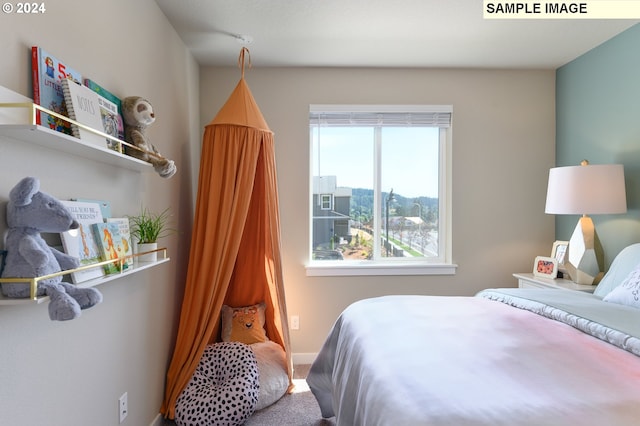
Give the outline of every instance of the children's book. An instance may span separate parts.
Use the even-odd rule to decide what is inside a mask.
[[[64,250],[67,254],[80,258],[80,266],[85,266],[100,262],[100,253],[91,229],[91,224],[98,223],[103,223],[103,219],[99,205],[94,203],[60,200],[67,208],[79,224],[79,228],[61,233],[61,238]],[[73,283],[78,283],[105,275],[103,267],[96,267],[76,272],[70,274]]]
[[[84,84],[99,95],[99,100],[101,104],[101,110],[103,122],[103,128],[106,133],[119,139],[124,141],[124,121],[122,115],[122,103],[121,99],[101,86],[91,79],[85,78]],[[121,152],[121,144],[108,139],[108,147]]]
[[[107,223],[112,223],[117,224],[119,228],[120,238],[120,242],[122,245],[122,249],[121,256],[128,256],[125,261],[125,266],[128,268],[133,267],[134,262],[133,257],[133,252],[131,243],[130,226],[129,219],[125,217],[120,217],[116,218],[110,217],[106,219]]]
[[[63,91],[68,117],[93,129],[102,131],[102,123],[98,95],[87,87],[76,83],[70,80],[63,80],[62,85]],[[99,146],[105,146],[105,138],[99,135],[74,124],[71,127],[73,136],[89,143]]]
[[[78,83],[82,83],[82,74],[71,68],[43,49],[37,46],[32,46],[32,77],[33,99],[35,103],[55,112],[68,117],[61,81],[69,79]],[[36,111],[36,124],[71,135],[72,131],[69,123],[63,120],[40,111]]]
[[[95,203],[99,205],[103,219],[103,220],[107,221],[108,218],[111,218],[111,206],[110,201],[104,200],[93,199],[81,198],[73,198],[70,200],[75,201],[91,203]]]
[[[102,261],[121,259],[124,255],[124,246],[120,233],[118,224],[110,222],[106,223],[95,223],[90,225],[100,252]],[[120,262],[113,262],[103,266],[106,274],[118,273],[121,269]],[[128,269],[128,264],[123,262],[122,269]]]

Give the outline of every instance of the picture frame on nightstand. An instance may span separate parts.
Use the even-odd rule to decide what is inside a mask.
[[[551,257],[556,259],[558,264],[558,272],[565,273],[567,272],[564,266],[567,251],[569,242],[567,241],[561,241],[559,240],[554,242],[552,248]]]
[[[533,268],[533,272],[534,276],[539,277],[551,279],[555,279],[557,277],[558,267],[558,262],[556,258],[550,257],[540,256],[536,256]]]

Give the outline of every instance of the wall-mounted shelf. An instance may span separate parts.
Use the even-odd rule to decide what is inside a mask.
[[[92,160],[136,171],[151,171],[152,167],[149,163],[107,148],[84,142],[80,139],[74,137],[39,125],[29,124],[6,124],[0,126],[0,136],[5,136],[28,143],[33,143],[43,147],[60,151]]]
[[[84,281],[75,285],[80,288],[88,288],[93,287],[140,272],[167,262],[171,259],[167,257],[166,248],[161,248],[156,250],[146,252],[133,255],[134,259],[134,264],[132,268],[117,273],[106,275],[102,277]],[[37,296],[30,298],[12,298],[6,297],[0,293],[0,306],[5,305],[14,305],[37,304],[43,303],[49,300],[49,296]],[[53,276],[62,275],[66,275],[87,267],[69,270],[66,270],[59,273],[50,275],[46,277],[40,277],[20,279],[19,282],[32,286],[32,293],[35,294],[35,288],[39,280]],[[161,256],[157,261],[151,262],[138,262],[134,257],[156,252]],[[0,283],[9,281],[14,282],[16,278],[1,278]],[[122,260],[109,261],[101,262],[95,265],[102,265],[113,262],[121,262]]]
[[[160,159],[164,158],[157,153],[144,150],[127,142],[118,139],[101,131],[88,127],[83,124],[45,108],[32,102],[2,102],[0,106],[0,136],[3,136],[73,155],[135,171],[153,171],[150,163],[108,148],[106,144],[106,139],[116,142],[122,147],[126,146]],[[41,125],[36,124],[36,111],[44,112],[76,126],[105,138],[105,146],[97,145]]]

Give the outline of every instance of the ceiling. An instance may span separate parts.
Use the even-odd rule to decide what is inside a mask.
[[[632,20],[484,20],[482,0],[176,0],[155,0],[200,65],[236,66],[241,46],[249,47],[253,66],[372,67],[434,67],[556,69],[640,21]]]

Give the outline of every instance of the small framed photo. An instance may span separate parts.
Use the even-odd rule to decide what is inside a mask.
[[[568,246],[568,241],[555,241],[552,248],[551,257],[556,259],[558,263],[558,271],[565,272],[564,264],[565,262],[565,257],[567,252]]]
[[[533,270],[533,274],[538,277],[553,279],[557,278],[558,266],[558,262],[556,258],[550,257],[539,256],[535,258]]]

